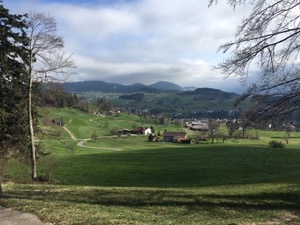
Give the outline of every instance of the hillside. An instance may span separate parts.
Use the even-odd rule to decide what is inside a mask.
[[[148,86],[159,90],[172,91],[183,91],[183,88],[176,84],[169,82],[164,81],[160,81],[150,85]]]
[[[200,98],[204,100],[208,100],[225,99],[229,99],[238,97],[239,95],[235,93],[224,92],[224,91],[218,89],[208,88],[197,88],[196,90],[192,91],[186,91],[179,94],[182,95],[186,95],[193,96],[197,96],[197,98]]]
[[[239,95],[222,91],[217,89],[205,88],[199,88],[194,91],[190,91],[173,93],[148,94],[140,95],[136,99],[136,94],[126,95],[122,95],[117,98],[110,99],[114,106],[120,108],[135,109],[132,113],[143,111],[149,112],[156,114],[162,113],[167,116],[179,118],[195,118],[199,117],[212,118],[228,118],[232,116],[236,117],[238,112],[235,105],[236,100]]]
[[[224,118],[237,117],[239,112],[236,108],[235,104],[238,94],[226,92],[218,89],[208,88],[198,88],[192,91],[183,91],[184,89],[174,83],[162,81],[150,85],[146,85],[138,83],[130,85],[125,85],[114,83],[108,83],[101,81],[84,81],[86,82],[64,83],[65,89],[70,92],[76,92],[79,97],[88,99],[92,102],[96,102],[100,98],[104,98],[111,102],[114,108],[120,109],[122,111],[126,110],[130,113],[138,114],[142,112],[147,112],[155,114],[162,114],[170,117],[183,118],[199,117],[212,118]]]

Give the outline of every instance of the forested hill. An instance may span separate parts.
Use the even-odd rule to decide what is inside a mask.
[[[174,118],[217,118],[221,119],[226,118],[236,117],[238,112],[235,105],[236,100],[239,96],[238,94],[225,92],[221,90],[210,88],[199,88],[193,91],[187,91],[157,94],[137,93],[118,95],[118,98],[110,99],[111,102],[115,107],[123,109],[132,109],[131,113],[142,111],[148,111],[154,114],[162,114]]]
[[[130,85],[124,85],[116,83],[109,83],[102,81],[83,81],[81,82],[67,82],[63,84],[64,88],[67,92],[72,92],[79,93],[93,91],[93,92],[116,93],[134,93],[138,92],[151,93],[169,92],[176,91],[181,91],[184,89],[179,86],[173,83],[169,82],[161,81],[150,85],[146,85],[138,83]]]
[[[226,99],[230,99],[238,97],[238,94],[234,93],[226,92],[223,91],[218,89],[208,88],[199,88],[193,91],[186,91],[179,94],[182,95],[190,95],[197,96],[197,98],[205,100],[210,100],[217,99],[222,100]]]

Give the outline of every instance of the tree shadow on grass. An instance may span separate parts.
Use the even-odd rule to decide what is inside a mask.
[[[117,206],[126,207],[188,207],[190,210],[202,208],[210,209],[219,208],[223,208],[242,211],[253,210],[264,210],[262,211],[278,210],[299,211],[300,207],[300,189],[295,189],[292,191],[287,192],[283,190],[262,193],[246,194],[212,194],[208,192],[200,194],[194,191],[165,189],[119,188],[100,188],[102,187],[77,188],[66,186],[46,186],[39,190],[33,189],[36,187],[28,185],[19,190],[7,190],[5,194],[4,199],[34,200],[41,201],[45,203],[58,202],[67,202],[71,204],[87,204],[113,207]]]
[[[86,186],[145,187],[197,187],[216,186],[232,184],[243,184],[276,183],[280,182],[291,183],[295,183],[299,182],[300,172],[300,151],[292,149],[281,149],[272,151],[268,148],[254,146],[246,147],[227,145],[210,145],[209,147],[197,146],[187,146],[183,148],[178,148],[147,150],[126,151],[120,152],[92,154],[73,156],[63,159],[61,163],[62,166],[57,170],[55,178],[61,181],[61,184]]]

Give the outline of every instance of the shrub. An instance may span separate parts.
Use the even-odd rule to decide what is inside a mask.
[[[37,180],[41,182],[52,182],[53,180],[53,171],[59,166],[58,159],[54,156],[51,154],[47,154],[40,158],[39,157],[39,162],[41,166],[40,167],[40,172],[42,175],[37,177]]]
[[[121,136],[121,133],[118,132],[116,128],[115,130],[114,128],[110,130],[110,134],[112,135],[116,135]]]
[[[156,138],[154,137],[156,136],[152,135],[152,132],[148,137],[148,141],[150,142],[154,142],[152,141]]]
[[[269,147],[274,148],[284,148],[284,144],[283,143],[279,141],[273,141],[275,140],[271,141],[268,143],[268,145]]]
[[[96,141],[98,138],[97,134],[94,132],[91,137],[91,140]]]

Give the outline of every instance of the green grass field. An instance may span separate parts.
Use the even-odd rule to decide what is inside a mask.
[[[45,150],[51,152],[51,160],[39,159],[39,169],[41,174],[53,162],[53,177],[57,183],[47,184],[27,182],[30,175],[26,166],[15,161],[11,161],[6,173],[10,181],[3,184],[4,196],[0,201],[0,205],[15,208],[25,212],[32,212],[45,221],[57,224],[127,224],[239,224],[243,225],[262,224],[274,225],[281,224],[300,224],[300,133],[293,133],[288,145],[283,149],[273,149],[266,146],[269,140],[282,140],[285,134],[281,132],[260,132],[261,140],[229,140],[224,143],[183,145],[170,143],[149,143],[146,136],[132,137],[101,137],[95,141],[88,141],[84,143],[85,148],[77,146],[78,140],[72,140],[65,130],[60,130],[61,134],[59,138],[48,138],[39,142]],[[87,114],[83,114],[73,110],[52,110],[52,116],[63,116],[67,126],[77,139],[90,138],[93,132],[98,132],[99,136],[107,134],[103,126],[98,126],[102,119]],[[109,119],[110,126],[119,127],[129,126],[133,123],[139,123],[138,118],[122,115]],[[109,150],[111,148],[123,149],[119,151]],[[17,178],[23,182],[12,182]]]

